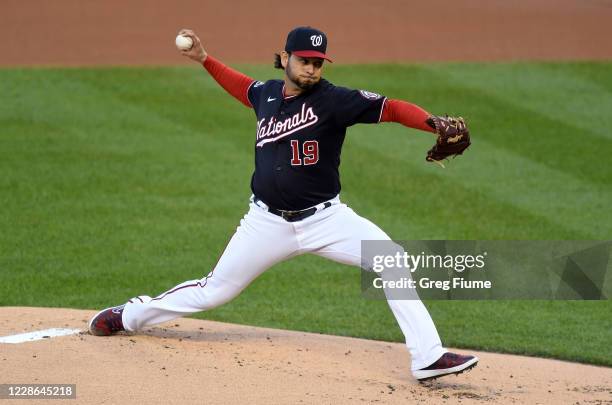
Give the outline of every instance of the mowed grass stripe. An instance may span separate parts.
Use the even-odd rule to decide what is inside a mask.
[[[547,118],[546,106],[541,114],[537,105],[523,106],[514,102],[509,94],[520,93],[520,89],[502,87],[502,90],[490,90],[483,79],[480,88],[472,84],[467,79],[465,85],[460,75],[463,70],[479,72],[486,78],[491,75],[490,70],[496,72],[497,81],[516,81],[517,69],[512,65],[490,65],[459,65],[458,73],[454,70],[456,65],[431,65],[382,67],[382,74],[376,72],[377,66],[366,67],[364,77],[360,77],[350,68],[346,69],[348,78],[345,82],[358,87],[368,86],[388,96],[410,100],[424,106],[431,112],[465,116],[476,137],[494,141],[497,145],[549,166],[553,169],[565,171],[581,180],[597,184],[609,184],[609,166],[605,159],[587,160],[586,156],[602,156],[612,153],[612,138],[598,135],[608,130],[602,128],[598,120],[590,120],[581,116],[581,112],[589,108],[590,103],[576,111],[575,115],[561,120]],[[612,105],[612,94],[600,92],[601,98],[597,108],[607,112]],[[552,103],[562,104],[568,96],[553,93]],[[593,70],[606,69],[608,64],[595,64]],[[343,77],[340,67],[334,70],[334,76]],[[541,103],[546,103],[548,93],[541,93]],[[572,84],[569,80],[565,88],[572,95]],[[578,120],[587,130],[575,125]],[[541,72],[542,80],[546,78],[546,72]],[[526,71],[531,68],[531,64],[525,64]]]
[[[528,83],[532,83],[536,91],[525,94],[524,88],[529,85],[518,86],[511,79],[508,85],[508,78],[522,77],[523,71],[516,71],[507,67],[505,75],[498,74],[497,82],[491,76],[495,76],[490,72],[479,82],[469,77],[464,81],[463,72],[470,69],[465,69],[434,71],[442,81],[446,80],[453,90],[450,94],[452,100],[454,91],[461,93],[466,107],[466,114],[472,116],[471,127],[499,146],[510,150],[546,165],[553,169],[565,171],[581,180],[596,184],[609,184],[609,166],[604,159],[585,159],[585,157],[612,153],[612,135],[598,124],[601,121],[585,113],[593,104],[595,110],[604,112],[612,109],[612,93],[598,90],[593,97],[583,97],[585,104],[580,108],[570,101],[567,107],[556,107],[566,114],[557,114],[551,118],[550,108],[547,103],[560,106],[571,100],[574,93],[579,94],[584,91],[581,80],[572,81],[570,73],[565,80],[557,79],[551,83],[549,79],[550,75],[546,70],[538,71],[528,65],[524,70],[531,73]],[[537,82],[547,83],[551,88],[550,95],[546,90],[546,86],[535,86]],[[609,68],[609,65],[596,65],[595,69]],[[500,88],[495,88],[495,83],[503,82]],[[489,80],[493,84],[493,88],[488,87]],[[476,98],[482,101],[474,105]],[[522,103],[521,99],[526,99],[527,103]]]
[[[134,69],[104,71],[74,70],[51,70],[49,74],[45,72],[32,71],[34,76],[49,76],[47,85],[42,85],[36,80],[19,81],[8,79],[19,89],[22,96],[15,96],[0,112],[20,116],[26,122],[44,122],[51,119],[56,125],[72,126],[86,136],[87,142],[105,142],[107,137],[115,138],[117,133],[109,132],[107,128],[114,129],[125,135],[120,139],[125,142],[133,142],[144,148],[152,142],[167,141],[159,135],[175,136],[188,135],[180,141],[185,142],[190,140],[193,133],[185,130],[195,121],[199,134],[211,130],[222,130],[231,133],[237,131],[245,120],[237,120],[236,125],[228,126],[226,121],[218,118],[226,118],[227,114],[215,115],[216,111],[224,112],[222,107],[236,107],[236,102],[226,97],[219,97],[216,103],[207,103],[206,97],[209,93],[200,89],[196,100],[199,106],[207,107],[212,111],[199,110],[190,104],[167,84],[163,86],[164,94],[155,93],[151,76],[141,74],[141,82],[134,82]],[[186,119],[166,119],[152,108],[157,105],[166,110],[174,108],[178,111],[190,112]],[[209,137],[203,136],[201,140],[206,142],[225,141],[224,137]],[[183,103],[177,103],[172,99],[171,94],[178,94]],[[166,83],[165,75],[157,78],[157,83]],[[132,97],[125,97],[125,89],[130,89]],[[192,72],[195,79],[202,75]],[[243,124],[242,128],[253,128]],[[84,131],[94,131],[96,136],[90,133]],[[119,143],[118,148],[125,146]],[[239,115],[241,111],[234,111]]]
[[[169,241],[153,233],[169,229],[176,240],[176,227],[185,228],[185,237],[171,242],[178,249],[189,245],[194,232],[205,233],[197,248],[210,246],[218,252],[225,242],[216,242],[216,231],[204,229],[210,223],[230,234],[237,221],[236,217],[219,227],[218,211],[232,205],[244,208],[248,194],[238,197],[248,183],[251,166],[246,156],[251,148],[245,148],[245,157],[228,162],[223,159],[210,159],[199,151],[220,149],[215,144],[227,142],[231,137],[225,138],[220,135],[234,132],[214,123],[219,136],[214,134],[185,132],[176,122],[159,120],[154,115],[76,82],[75,71],[67,71],[65,80],[54,71],[49,75],[52,83],[39,93],[39,83],[34,83],[34,105],[15,114],[25,118],[12,120],[14,128],[3,125],[3,141],[13,141],[12,150],[7,146],[2,161],[7,165],[5,197],[15,203],[5,211],[16,232],[2,234],[6,237],[1,245],[11,252],[2,258],[16,257],[7,267],[17,270],[34,271],[35,279],[51,286],[59,282],[68,285],[81,278],[83,267],[78,258],[87,257],[89,266],[99,266],[100,273],[118,276],[118,283],[133,288],[147,283],[133,283],[131,277],[119,276],[123,271],[116,266],[141,266],[136,263],[124,262],[125,256],[135,255],[142,263],[156,269],[165,266],[160,257]],[[206,264],[206,260],[196,260],[192,265],[198,277],[213,264],[218,253]],[[242,186],[227,175],[240,167],[242,161],[246,170]],[[38,259],[27,263],[22,260],[24,250]],[[38,135],[38,139],[24,138],[22,128]],[[183,263],[175,269],[183,275],[191,266]],[[199,226],[190,226],[194,215],[201,219]],[[182,139],[176,143],[169,137],[182,133]],[[142,122],[143,128],[131,128],[128,124]],[[63,103],[54,105],[53,99],[62,95]],[[31,185],[29,193],[23,193],[23,186]],[[81,100],[97,100],[91,106]],[[79,92],[74,97],[66,88]],[[102,256],[99,260],[91,261],[95,255]],[[61,275],[68,268],[66,278]],[[223,188],[227,193],[216,193]],[[176,283],[176,277],[167,283]]]
[[[459,160],[449,163],[450,168],[445,170],[427,164],[422,158],[423,150],[416,156],[400,152],[398,156],[392,156],[390,149],[384,146],[385,141],[370,143],[378,145],[370,148],[364,146],[358,141],[347,143],[344,163],[350,166],[352,162],[369,162],[365,165],[345,168],[344,185],[346,200],[361,211],[373,212],[376,218],[375,222],[389,226],[388,232],[394,237],[400,239],[416,239],[415,234],[424,239],[476,239],[480,236],[484,239],[546,239],[547,235],[554,234],[564,238],[591,238],[592,233],[586,228],[573,229],[542,210],[536,210],[531,205],[519,204],[503,195],[496,195],[475,180],[465,182],[464,178],[477,169],[466,168],[470,163],[458,164]],[[399,202],[392,198],[381,204],[378,194],[402,194],[405,199]],[[365,191],[362,187],[363,183],[377,185]]]
[[[485,69],[478,69],[476,65],[464,65],[456,64],[449,66],[430,65],[428,68],[446,78],[483,93],[505,101],[520,109],[529,109],[550,120],[568,125],[567,132],[577,128],[588,134],[592,142],[597,142],[597,138],[612,140],[612,131],[605,131],[598,122],[612,110],[612,79],[608,73],[612,67],[612,63],[596,62],[592,63],[536,64],[487,64]]]
[[[98,100],[92,108],[84,108],[78,99],[69,99],[61,108],[51,109],[46,115],[57,121],[54,132],[67,134],[71,131],[70,140],[58,143],[57,152],[61,154],[76,148],[77,153],[85,153],[84,158],[95,160],[97,156],[102,163],[114,156],[128,166],[135,159],[141,159],[148,173],[131,172],[128,167],[120,167],[118,172],[141,179],[150,179],[157,175],[156,181],[186,181],[191,184],[196,177],[192,176],[189,169],[196,169],[199,165],[210,166],[210,172],[222,176],[230,169],[242,166],[247,174],[251,169],[252,150],[249,145],[233,151],[231,162],[225,159],[211,160],[209,151],[225,147],[228,143],[233,144],[233,137],[239,130],[224,127],[213,121],[195,131],[181,121],[166,119],[136,102],[127,102],[87,86],[85,98]],[[64,121],[73,117],[100,117],[101,115],[112,116],[116,119],[103,119],[91,122],[85,119],[72,125]],[[16,124],[32,127],[28,119],[24,119]],[[44,146],[44,153],[55,150],[52,145],[48,144]],[[132,129],[129,125],[136,125],[142,121],[142,128]],[[66,79],[71,83],[75,82],[75,77]],[[159,156],[153,156],[161,150],[165,152]],[[207,191],[199,185],[198,192]],[[15,135],[21,137],[22,133],[16,130]],[[36,97],[44,104],[47,100]],[[182,163],[188,167],[176,166]],[[44,121],[46,116],[37,120]],[[36,145],[31,145],[35,148],[28,151],[36,150]],[[179,175],[176,180],[171,177]]]
[[[380,189],[386,185],[386,192],[407,194],[408,199],[400,209],[394,207],[392,199],[384,208],[384,212],[412,211],[416,208],[427,207],[426,211],[420,212],[409,220],[416,223],[441,220],[442,232],[449,238],[473,238],[486,230],[496,232],[487,234],[486,238],[499,239],[515,238],[544,239],[552,233],[562,238],[581,238],[590,239],[605,238],[610,226],[599,216],[612,198],[611,190],[581,182],[572,177],[492,145],[488,142],[475,140],[475,145],[463,156],[448,163],[446,170],[424,162],[424,154],[431,144],[431,139],[413,131],[391,128],[374,134],[379,128],[353,128],[345,149],[344,190],[353,185],[359,191],[360,178],[368,178]],[[366,198],[376,199],[371,193],[363,193]],[[450,227],[461,233],[448,234]],[[594,209],[583,210],[584,205]],[[452,211],[444,207],[451,204]]]

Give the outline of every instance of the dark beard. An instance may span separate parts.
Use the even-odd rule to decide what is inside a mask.
[[[306,91],[311,89],[317,82],[313,81],[309,82],[305,82],[303,81],[298,77],[294,75],[291,69],[289,64],[287,64],[285,71],[288,78],[302,90]]]

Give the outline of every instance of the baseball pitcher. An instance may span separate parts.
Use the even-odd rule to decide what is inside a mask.
[[[376,93],[337,86],[322,78],[324,63],[331,61],[327,53],[327,36],[322,31],[309,27],[297,27],[288,34],[284,50],[275,56],[275,67],[285,72],[281,80],[258,81],[232,69],[206,53],[197,35],[192,30],[181,30],[179,34],[192,39],[192,47],[181,51],[183,55],[201,64],[228,93],[254,112],[257,122],[254,140],[255,167],[251,179],[252,194],[248,210],[215,267],[202,279],[186,281],[155,297],[141,296],[130,299],[126,304],[101,310],[89,323],[91,334],[105,336],[124,330],[131,332],[185,315],[214,308],[233,299],[257,277],[273,265],[298,255],[310,253],[344,264],[361,267],[361,240],[390,240],[389,236],[375,224],[360,216],[339,199],[341,187],[339,172],[340,156],[347,128],[353,125],[393,122],[435,134],[436,142],[426,156],[427,161],[440,163],[448,157],[461,154],[470,144],[469,132],[462,118],[436,116],[409,102],[387,98]],[[462,372],[475,366],[479,358],[451,353],[444,349],[434,324],[421,300],[387,300],[403,334],[412,359],[411,370],[415,379],[424,380]]]

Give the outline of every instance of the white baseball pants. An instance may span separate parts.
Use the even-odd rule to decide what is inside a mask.
[[[301,221],[288,222],[276,215],[269,213],[263,203],[250,203],[250,207],[230,241],[214,269],[205,278],[184,282],[154,298],[142,296],[131,299],[126,305],[123,312],[123,325],[126,330],[133,331],[189,314],[214,308],[232,300],[258,276],[275,264],[301,254],[311,253],[348,265],[361,266],[361,240],[390,240],[389,236],[373,223],[357,214],[337,198],[331,201],[333,205]],[[420,300],[389,300],[388,303],[404,335],[412,360],[412,371],[431,365],[445,352],[434,324],[426,308]]]

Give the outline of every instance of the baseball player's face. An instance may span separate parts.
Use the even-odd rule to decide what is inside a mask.
[[[323,63],[323,59],[319,58],[304,58],[291,54],[288,59],[285,70],[287,77],[298,87],[302,90],[307,90],[320,81]]]

